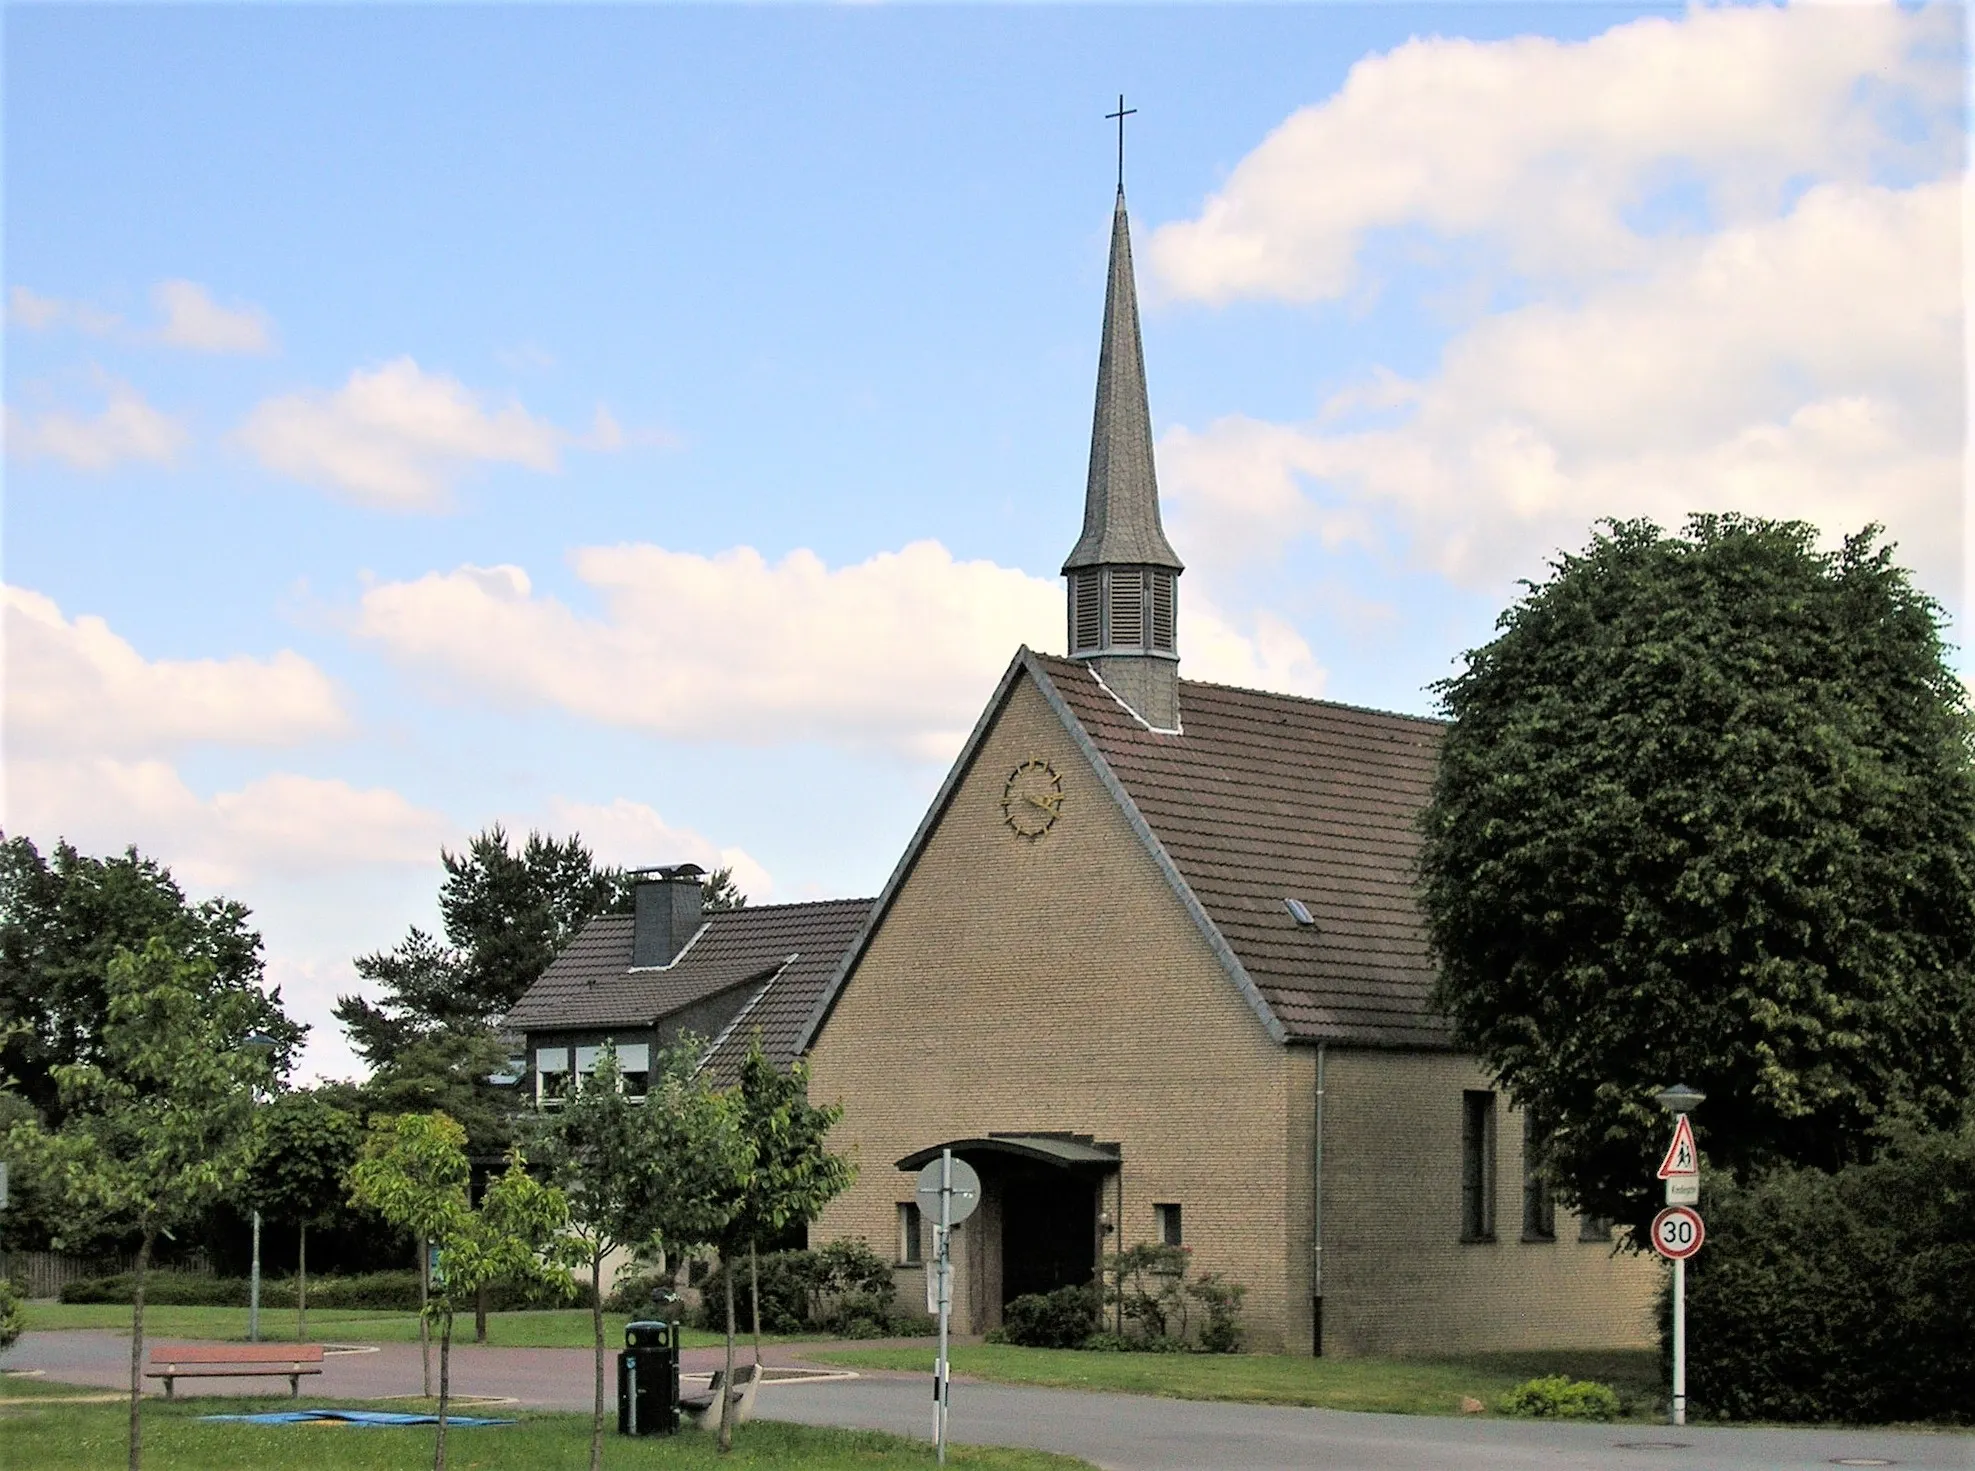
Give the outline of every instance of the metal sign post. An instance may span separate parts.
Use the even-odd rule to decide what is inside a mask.
[[[1657,1173],[1666,1183],[1667,1207],[1652,1222],[1651,1238],[1654,1249],[1673,1262],[1672,1321],[1673,1344],[1671,1422],[1676,1426],[1686,1425],[1686,1374],[1685,1261],[1701,1248],[1706,1233],[1701,1216],[1691,1207],[1698,1202],[1699,1158],[1689,1114],[1705,1100],[1704,1093],[1680,1083],[1656,1094],[1657,1101],[1675,1116],[1675,1130],[1669,1149]]]
[[[934,1432],[938,1464],[945,1465],[948,1415],[950,1404],[949,1330],[951,1303],[951,1236],[953,1228],[970,1216],[980,1201],[980,1183],[977,1173],[964,1160],[955,1160],[950,1149],[942,1149],[940,1160],[922,1168],[916,1182],[922,1213],[931,1214],[937,1222],[933,1268],[937,1286],[938,1347],[934,1381]]]

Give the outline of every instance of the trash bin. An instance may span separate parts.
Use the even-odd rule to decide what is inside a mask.
[[[679,1365],[674,1325],[664,1321],[635,1321],[626,1326],[626,1348],[618,1354],[618,1433],[626,1435],[675,1434],[679,1425]]]

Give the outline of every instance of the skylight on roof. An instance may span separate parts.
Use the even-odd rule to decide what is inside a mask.
[[[1307,905],[1300,899],[1293,897],[1286,897],[1283,901],[1287,910],[1299,926],[1315,927],[1315,919]]]

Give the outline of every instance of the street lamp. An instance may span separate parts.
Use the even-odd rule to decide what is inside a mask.
[[[1690,1113],[1705,1101],[1706,1094],[1683,1083],[1670,1086],[1656,1093],[1655,1099],[1667,1110],[1677,1116]]]
[[[259,1343],[259,1316],[261,1292],[261,1212],[257,1203],[252,1210],[252,1252],[249,1313],[249,1342]],[[256,1030],[241,1042],[241,1048],[263,1063],[268,1063],[279,1044],[276,1039]],[[254,1090],[254,1102],[258,1105],[260,1089],[257,1083]]]
[[[1685,1288],[1685,1257],[1681,1256],[1673,1259],[1672,1319],[1673,1343],[1671,1421],[1676,1427],[1686,1424],[1686,1397]],[[1683,1120],[1705,1100],[1706,1094],[1680,1082],[1660,1090],[1655,1096],[1656,1100],[1679,1120]]]

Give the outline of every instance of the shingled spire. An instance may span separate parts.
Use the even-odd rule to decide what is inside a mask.
[[[1165,536],[1161,522],[1125,198],[1121,187],[1116,198],[1083,531],[1063,567],[1069,593],[1069,653],[1090,663],[1116,695],[1153,728],[1178,729],[1177,688],[1176,579],[1184,567]]]

